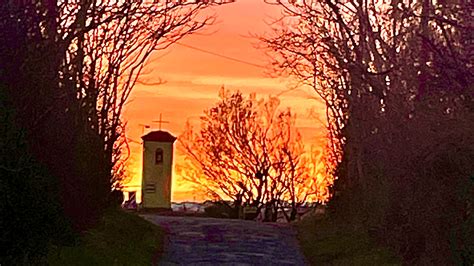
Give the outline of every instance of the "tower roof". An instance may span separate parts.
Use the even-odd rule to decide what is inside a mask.
[[[166,142],[170,142],[173,143],[176,139],[176,137],[175,137],[168,132],[160,130],[156,131],[153,131],[141,137],[145,141]]]

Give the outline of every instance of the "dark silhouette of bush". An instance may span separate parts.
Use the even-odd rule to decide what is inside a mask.
[[[39,164],[34,160],[28,151],[23,131],[14,125],[12,111],[8,108],[2,94],[4,89],[0,87],[0,218],[0,243],[1,249],[0,254],[0,265],[45,264],[44,260],[50,245],[59,245],[70,244],[75,238],[69,222],[64,216],[59,203],[58,181],[52,176]]]
[[[220,218],[226,218],[237,219],[238,217],[238,210],[227,203],[223,201],[214,201],[211,206],[206,207],[204,210],[205,214],[207,217]]]

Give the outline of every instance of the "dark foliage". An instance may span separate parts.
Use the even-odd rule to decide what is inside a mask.
[[[11,109],[15,110],[15,123],[24,130],[24,137],[27,152],[53,176],[57,179],[62,207],[76,229],[81,231],[92,226],[97,220],[106,203],[106,197],[110,187],[107,176],[109,175],[104,168],[105,163],[101,153],[102,146],[97,136],[88,128],[84,126],[83,117],[79,111],[73,84],[66,85],[61,79],[59,71],[61,64],[61,43],[57,41],[56,7],[45,4],[33,5],[14,3],[1,6],[0,36],[1,66],[0,80],[4,85],[4,93]],[[43,23],[48,24],[51,28],[40,28]]]
[[[334,195],[331,205],[334,215],[361,230],[366,230],[372,236],[398,253],[407,264],[439,265],[463,264],[471,265],[474,260],[473,208],[474,194],[474,139],[472,135],[474,124],[474,89],[472,4],[461,1],[442,2],[427,0],[386,2],[382,1],[292,1],[267,0],[272,3],[285,7],[283,27],[275,29],[275,36],[264,40],[268,47],[276,51],[276,64],[279,70],[296,76],[304,83],[313,87],[326,103],[331,155],[329,169],[337,179],[333,188]]]
[[[228,204],[228,203],[221,201],[214,201],[216,202],[212,202],[212,205],[205,208],[204,210],[207,217],[220,218],[228,218],[235,219],[239,218],[239,216],[238,207],[233,207]]]
[[[203,16],[197,21],[197,14],[207,7],[224,3],[219,1],[189,3],[178,1],[67,1],[45,0],[41,1],[1,1],[0,6],[0,80],[2,100],[1,178],[2,204],[2,232],[5,236],[6,255],[10,261],[34,263],[46,250],[49,243],[67,236],[67,229],[69,222],[76,233],[89,230],[97,224],[107,207],[117,204],[120,198],[111,188],[117,188],[124,177],[124,158],[122,150],[126,146],[125,127],[121,117],[123,107],[140,74],[146,60],[154,50],[164,49],[184,36],[192,33],[214,21],[212,16]]]
[[[0,215],[0,229],[0,244],[2,248],[0,252],[0,265],[21,265],[28,262],[38,264],[44,263],[43,259],[47,252],[50,245],[70,244],[75,238],[68,220],[64,217],[62,208],[59,203],[59,197],[57,180],[27,152],[24,131],[15,126],[13,119],[13,114],[6,105],[5,98],[0,95]],[[0,94],[4,92],[2,87]]]
[[[165,233],[160,227],[149,222],[134,214],[127,213],[119,208],[109,208],[101,218],[97,226],[81,235],[76,244],[72,246],[65,246],[55,247],[48,255],[48,265],[56,266],[109,265],[156,265],[158,260],[163,252]]]

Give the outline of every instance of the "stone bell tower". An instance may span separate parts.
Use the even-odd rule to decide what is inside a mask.
[[[159,130],[150,132],[142,137],[143,143],[142,193],[142,207],[146,210],[171,210],[171,189],[173,154],[173,145],[176,139],[176,137],[165,131]]]

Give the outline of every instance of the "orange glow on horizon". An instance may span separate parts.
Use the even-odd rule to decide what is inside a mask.
[[[255,91],[259,97],[268,97],[268,95],[277,95],[288,90],[288,80],[268,78],[265,69],[249,64],[234,61],[190,48],[188,45],[258,65],[266,65],[269,61],[264,52],[255,48],[256,39],[248,37],[252,34],[261,34],[271,31],[265,21],[270,17],[279,17],[280,11],[277,7],[264,4],[263,1],[242,0],[213,9],[218,17],[218,23],[206,29],[202,33],[189,36],[180,41],[187,46],[176,44],[167,50],[152,55],[140,80],[150,85],[164,79],[165,84],[154,86],[137,84],[125,109],[124,117],[127,122],[127,136],[130,140],[130,158],[128,162],[129,190],[136,190],[141,183],[142,151],[140,136],[152,129],[159,129],[152,121],[158,119],[161,112],[163,119],[170,122],[161,127],[178,137],[183,131],[187,120],[193,123],[199,122],[199,117],[205,109],[212,107],[218,100],[218,91],[222,85],[231,90],[241,90],[245,95]],[[326,133],[324,123],[308,117],[308,110],[313,109],[324,120],[324,104],[316,99],[316,94],[309,88],[299,88],[280,95],[281,107],[289,107],[298,114],[297,125],[302,134],[308,149],[311,145],[324,148]],[[203,195],[198,194],[176,171],[176,166],[183,163],[183,155],[179,154],[175,145],[173,181],[172,186],[172,201],[201,201],[205,199]],[[142,125],[150,125],[151,129],[144,129]],[[142,195],[137,193],[139,202]]]

